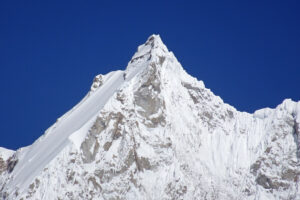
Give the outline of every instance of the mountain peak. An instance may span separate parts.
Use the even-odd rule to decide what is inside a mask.
[[[144,44],[139,46],[125,71],[117,70],[95,78],[91,91],[81,102],[63,116],[34,143],[15,152],[9,160],[1,158],[1,152],[7,151],[0,148],[0,199],[163,199],[225,199],[300,199],[300,195],[298,187],[300,178],[300,102],[296,103],[289,99],[285,101],[275,109],[263,109],[251,114],[238,111],[229,105],[224,103],[220,97],[216,96],[199,81],[186,73],[176,58],[163,43],[159,35],[151,35]]]
[[[156,34],[152,34],[147,40],[145,44],[146,45],[151,45],[151,46],[153,49],[157,48],[161,48],[167,50],[166,47],[162,41],[160,35]]]
[[[129,64],[138,62],[143,61],[147,61],[156,56],[161,56],[161,55],[169,53],[168,49],[162,41],[159,35],[156,35],[154,34],[150,36],[144,44],[139,46],[136,53],[134,55],[130,61]]]

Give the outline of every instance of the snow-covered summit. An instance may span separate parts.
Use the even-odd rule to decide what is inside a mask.
[[[300,136],[300,110],[300,103],[287,100],[274,109],[263,109],[251,114],[238,111],[206,88],[203,83],[187,74],[172,52],[168,50],[158,35],[151,35],[144,45],[140,45],[125,70],[96,76],[90,91],[82,101],[58,120],[46,133],[32,145],[15,153],[10,162],[11,170],[0,173],[0,197],[8,199],[212,199],[300,199],[298,187],[300,171]]]
[[[127,69],[131,69],[130,68],[138,63],[142,63],[146,61],[150,61],[150,60],[155,58],[156,57],[164,57],[164,55],[169,53],[168,49],[167,48],[162,41],[159,35],[154,35],[154,34],[150,36],[145,43],[145,44],[139,46],[136,53],[134,54],[132,58],[128,64]]]

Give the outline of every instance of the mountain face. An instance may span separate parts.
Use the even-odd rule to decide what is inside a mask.
[[[243,199],[284,199],[300,199],[299,183],[300,172],[300,103],[288,99],[274,109],[267,108],[259,110],[252,114],[238,111],[233,107],[223,102],[221,98],[213,94],[204,84],[186,73],[175,57],[162,42],[158,35],[151,35],[144,45],[140,45],[125,70],[96,76],[89,92],[81,102],[59,119],[34,143],[15,152],[0,149],[0,198],[5,199],[98,199],[102,200],[133,199],[171,199],[206,199],[210,200]]]

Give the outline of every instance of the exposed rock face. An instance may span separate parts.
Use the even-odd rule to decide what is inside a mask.
[[[7,178],[14,167],[17,161],[16,156],[14,156],[14,151],[3,148],[0,147],[0,194],[2,193],[1,191],[3,191],[6,183]],[[0,197],[5,199],[5,198],[6,193],[4,191],[1,197]],[[4,197],[2,197],[3,195]]]
[[[0,175],[5,172],[11,172],[17,161],[13,155],[14,153],[14,151],[3,148],[0,147]]]
[[[189,76],[183,69],[173,54],[168,50],[159,37],[154,35],[149,38],[145,44],[140,46],[124,72],[125,81],[98,113],[84,126],[88,126],[80,145],[70,142],[44,168],[25,189],[15,187],[10,189],[3,183],[16,177],[12,168],[12,173],[8,173],[8,167],[0,161],[0,168],[7,171],[1,175],[0,196],[4,199],[166,199],[283,199],[300,199],[300,193],[298,188],[300,171],[299,144],[300,104],[287,99],[275,109],[263,109],[251,114],[240,112],[224,102],[204,86],[203,82]],[[97,75],[87,98],[91,98],[107,84],[113,75]],[[31,148],[16,153],[15,161],[22,158]],[[66,117],[57,122],[63,124]],[[140,68],[134,76],[130,74]],[[54,124],[54,128],[62,124]],[[43,139],[48,140],[46,135]]]
[[[5,171],[7,170],[7,165],[5,161],[1,158],[0,159],[0,174],[1,174]]]

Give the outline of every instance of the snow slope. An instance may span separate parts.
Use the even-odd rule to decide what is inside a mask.
[[[27,187],[34,177],[38,175],[41,171],[65,146],[69,144],[70,140],[76,144],[81,141],[75,141],[85,136],[77,137],[78,133],[84,131],[85,135],[87,130],[82,128],[87,124],[94,120],[98,113],[112,95],[125,81],[123,77],[124,71],[117,71],[111,73],[109,78],[105,82],[105,84],[89,97],[82,102],[73,110],[48,131],[46,136],[32,145],[30,149],[18,163],[13,172],[14,179],[8,184],[8,187],[18,187],[21,192],[26,187]],[[138,70],[132,71],[128,76],[128,78],[132,78],[141,68]]]
[[[151,35],[145,44],[140,46],[124,71],[118,71],[96,76],[90,91],[82,101],[62,117],[39,139],[32,145],[16,152],[12,158],[18,162],[12,171],[1,173],[0,196],[5,199],[300,199],[298,184],[300,172],[299,162],[300,156],[300,103],[288,99],[274,109],[267,108],[259,110],[252,114],[238,111],[206,88],[203,82],[196,79],[187,74],[175,57],[162,42],[158,35]]]
[[[1,158],[6,161],[10,156],[13,156],[11,155],[15,152],[12,150],[11,150],[0,147],[0,158]]]
[[[105,78],[105,84],[98,89],[88,98],[86,98],[68,113],[47,131],[47,135],[33,144],[16,166],[12,174],[15,178],[9,183],[7,187],[17,187],[22,192],[23,189],[28,186],[35,176],[40,173],[43,168],[67,145],[69,144],[70,140],[74,143],[78,145],[86,133],[85,124],[89,125],[95,118],[101,109],[108,100],[125,81],[123,76],[125,72],[121,71],[116,71],[108,74]],[[128,81],[146,66],[134,66],[129,65],[131,68],[126,71],[126,81]],[[142,54],[147,53],[150,49],[148,45],[141,47],[138,53],[132,58],[137,60],[141,53]]]

